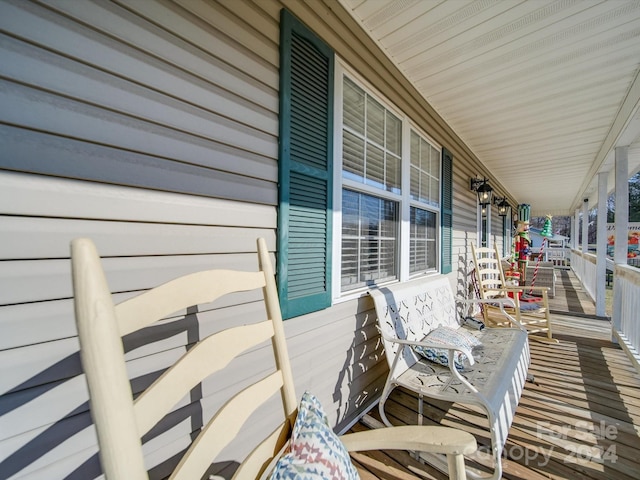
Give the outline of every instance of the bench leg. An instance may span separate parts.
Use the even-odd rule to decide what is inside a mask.
[[[448,469],[449,475],[451,480],[466,480],[466,473],[464,457],[462,454],[451,454],[447,456],[448,465]]]
[[[388,428],[393,426],[388,419],[384,410],[384,405],[388,397],[392,391],[395,387],[395,385],[391,384],[388,379],[387,379],[378,404],[379,413],[382,421]]]
[[[506,440],[507,431],[504,432],[505,438],[500,440],[499,436],[500,426],[500,422],[487,408],[487,412],[490,426],[490,431],[492,454],[494,459],[495,467],[493,474],[490,478],[493,479],[500,479],[502,475],[502,451],[504,443]]]

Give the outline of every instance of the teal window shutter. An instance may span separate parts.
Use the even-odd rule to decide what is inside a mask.
[[[452,178],[453,156],[447,149],[442,149],[442,164],[441,219],[441,273],[446,274],[452,272],[452,188]]]
[[[281,11],[280,63],[280,118],[277,277],[281,308],[284,319],[327,308],[331,303],[332,177],[333,97],[334,53],[328,46],[286,10]]]

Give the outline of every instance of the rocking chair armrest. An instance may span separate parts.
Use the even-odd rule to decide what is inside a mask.
[[[505,305],[511,308],[515,308],[515,301],[511,298],[505,298],[481,299],[459,299],[460,303],[473,304],[490,304],[494,305],[497,304],[502,314],[514,325],[522,331],[526,331],[526,328],[515,318],[505,310]],[[521,292],[522,290],[517,288],[513,289],[508,287],[503,287],[501,290],[517,292]]]
[[[500,291],[512,293],[521,293],[528,287],[522,286],[505,286],[507,285],[496,288],[495,289],[495,290]]]
[[[551,289],[549,287],[543,286],[532,286],[526,285],[522,287],[525,291],[532,291],[530,290],[536,291],[547,292]]]
[[[395,450],[414,450],[424,452],[459,455],[460,454],[470,454],[476,451],[477,447],[476,440],[470,433],[449,427],[429,426],[414,426],[399,426],[365,431],[347,434],[339,437],[348,451],[358,451],[390,449]]]
[[[515,305],[514,299],[510,298],[486,298],[488,299],[473,298],[469,299],[459,298],[458,301],[465,304],[494,304],[505,305],[514,309]]]

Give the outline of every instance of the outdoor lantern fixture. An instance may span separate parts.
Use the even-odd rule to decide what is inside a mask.
[[[487,178],[480,179],[476,178],[470,178],[470,190],[475,191],[478,197],[478,204],[485,206],[491,204],[493,188],[487,183]]]
[[[498,212],[499,216],[503,217],[507,216],[510,209],[510,205],[508,203],[506,197],[495,197],[493,201],[494,201],[494,204],[498,206]]]

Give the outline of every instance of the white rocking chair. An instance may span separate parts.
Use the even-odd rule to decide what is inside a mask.
[[[471,246],[476,280],[479,292],[479,297],[486,300],[511,297],[515,307],[504,307],[527,331],[532,339],[552,343],[558,343],[553,338],[548,297],[548,287],[521,286],[513,287],[507,285],[499,252],[495,244],[494,248],[482,247],[475,247],[472,242]],[[541,296],[539,304],[530,305],[536,309],[526,309],[525,305],[520,300],[520,294],[524,291],[532,291],[540,292]],[[503,327],[503,323],[495,323],[490,312],[499,310],[499,305],[483,304],[482,311],[485,322]]]
[[[72,242],[71,249],[76,319],[81,349],[81,357],[89,388],[91,411],[97,432],[101,461],[107,480],[135,480],[148,478],[140,439],[195,386],[212,373],[223,370],[234,357],[259,344],[271,340],[276,369],[265,377],[234,396],[207,422],[180,461],[170,479],[200,479],[221,451],[236,436],[251,413],[276,394],[282,399],[282,416],[280,426],[263,440],[239,466],[233,478],[252,480],[267,475],[289,440],[298,406],[287,350],[274,277],[265,240],[258,240],[260,271],[252,272],[214,270],[185,275],[114,306],[96,248],[89,239],[77,239]],[[121,337],[131,333],[186,307],[211,302],[229,292],[262,289],[266,310],[265,319],[252,324],[234,327],[206,337],[192,347],[134,401],[126,366]],[[401,449],[448,454],[450,478],[465,479],[464,456],[476,450],[475,438],[468,433],[444,427],[404,426],[354,433],[340,437],[347,450]]]

